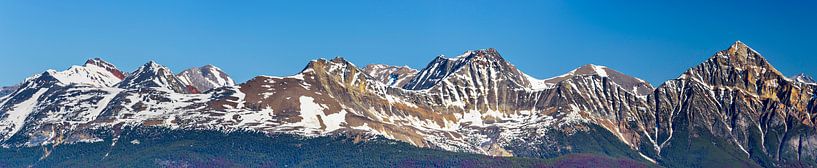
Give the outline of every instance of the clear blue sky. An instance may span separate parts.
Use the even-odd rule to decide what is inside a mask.
[[[787,75],[803,72],[813,75],[817,74],[817,53],[817,3],[796,1],[727,1],[723,2],[689,1],[658,2],[646,1],[615,3],[604,1],[516,1],[510,4],[503,1],[271,1],[166,1],[28,1],[0,1],[0,85],[11,85],[21,82],[25,77],[51,69],[63,70],[72,65],[82,64],[86,58],[101,57],[129,72],[150,60],[155,60],[177,72],[190,67],[215,63],[241,83],[256,75],[286,76],[297,73],[312,59],[342,56],[361,66],[372,63],[407,65],[420,69],[438,54],[453,56],[470,49],[495,47],[508,60],[526,73],[539,78],[555,76],[587,63],[604,65],[649,81],[657,85],[682,73],[737,40],[743,41],[762,53],[774,65]]]

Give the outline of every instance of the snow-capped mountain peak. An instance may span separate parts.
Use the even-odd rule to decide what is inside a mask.
[[[105,61],[100,58],[94,58],[86,61],[85,64],[86,67],[90,65],[91,65],[103,68],[107,70],[113,74],[115,76],[121,80],[122,79],[124,79],[125,75],[124,73],[120,71],[117,67],[110,63]]]
[[[54,78],[64,85],[69,85],[73,84],[103,87],[108,87],[114,85],[122,80],[122,73],[113,65],[98,58],[90,59],[82,66],[73,66],[68,69],[63,71],[47,70],[44,74],[48,75]]]
[[[530,85],[527,77],[513,65],[508,62],[493,48],[487,48],[489,49],[471,50],[467,51],[463,54],[454,58],[446,58],[442,55],[435,58],[408,83],[402,88],[412,90],[421,90],[430,88],[441,82],[446,81],[449,77],[453,75],[462,80],[478,80],[478,78],[487,78],[484,80],[503,81],[506,79],[518,87],[529,87]],[[467,76],[476,75],[480,77],[474,78],[468,77]],[[471,81],[478,83],[480,81]]]
[[[189,87],[172,73],[170,69],[153,61],[150,61],[131,73],[120,82],[116,87],[129,89],[136,88],[155,88],[166,89],[178,93],[195,93],[199,92],[195,88]]]
[[[209,64],[201,67],[196,67],[185,70],[176,75],[186,86],[190,86],[195,88],[200,91],[206,91],[214,88],[226,86],[234,86],[235,84],[234,80],[226,73],[222,70],[214,65]]]
[[[604,66],[592,64],[586,64],[581,66],[562,75],[542,80],[541,82],[547,85],[554,85],[565,80],[578,76],[596,76],[605,78],[609,78],[613,82],[621,86],[638,95],[645,95],[651,93],[654,89],[652,85],[645,81],[641,79],[630,76]]]

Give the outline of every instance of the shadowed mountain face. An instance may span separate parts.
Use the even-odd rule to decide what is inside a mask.
[[[105,141],[94,132],[111,129],[113,137],[121,136],[121,127],[140,125],[182,130],[190,129],[226,131],[246,130],[272,134],[290,134],[309,137],[340,135],[359,136],[364,139],[379,136],[408,143],[414,146],[487,155],[550,158],[576,153],[590,153],[626,158],[673,167],[691,167],[739,164],[746,166],[814,166],[817,151],[814,122],[816,85],[785,77],[756,52],[741,42],[736,43],[683,73],[679,78],[668,81],[655,88],[648,83],[606,67],[588,64],[560,76],[541,80],[530,77],[507,61],[494,49],[468,51],[454,58],[437,57],[421,70],[383,65],[370,65],[362,69],[342,58],[313,60],[299,73],[288,77],[259,76],[238,85],[218,81],[231,81],[223,71],[204,67],[174,75],[166,67],[150,62],[115,83],[62,80],[66,76],[72,76],[73,71],[52,71],[29,78],[16,91],[0,101],[0,134],[4,145],[14,147],[64,144]],[[118,76],[106,67],[101,76]]]

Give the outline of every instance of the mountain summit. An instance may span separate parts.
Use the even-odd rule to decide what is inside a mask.
[[[100,58],[92,58],[94,59],[90,59],[85,62],[85,66],[92,65],[103,68],[108,71],[115,76],[121,80],[122,78],[123,80],[125,76],[126,75],[122,72],[112,64],[103,60]]]
[[[189,87],[181,80],[174,75],[170,70],[170,69],[153,61],[150,61],[143,65],[138,69],[131,73],[120,82],[117,87],[126,89],[145,88],[152,88],[165,89],[179,93],[195,93],[199,92],[195,88]]]
[[[793,79],[798,82],[805,83],[817,83],[812,77],[805,74],[805,73],[801,73],[791,77],[789,78]]]
[[[78,85],[103,86],[112,86],[121,81],[123,74],[113,65],[98,58],[90,59],[82,66],[73,66],[67,70],[64,71],[48,70],[42,75],[53,77],[62,84],[67,85],[75,84]]]
[[[428,89],[441,83],[454,84],[463,83],[478,87],[494,87],[489,85],[499,86],[499,83],[492,82],[510,82],[505,84],[516,88],[523,87],[527,87],[531,86],[524,74],[509,63],[493,48],[477,50],[468,51],[461,55],[454,58],[447,58],[440,56],[431,61],[425,68],[419,71],[417,75],[402,88],[413,90],[419,90]]]
[[[609,68],[605,66],[602,66],[590,64],[586,64],[567,73],[559,76],[546,79],[542,80],[542,82],[548,85],[553,85],[557,84],[557,83],[576,76],[585,76],[589,75],[603,77],[608,78],[617,84],[625,88],[629,89],[630,92],[643,96],[651,93],[654,89],[652,85],[645,81],[622,73]]]
[[[235,84],[232,78],[219,68],[213,65],[207,65],[200,67],[196,67],[185,70],[176,75],[186,86],[190,86],[194,87],[197,91],[207,91],[214,88],[225,86],[234,86]]]

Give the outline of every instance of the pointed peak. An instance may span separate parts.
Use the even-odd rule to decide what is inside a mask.
[[[179,93],[195,93],[195,91],[190,89],[179,79],[172,73],[170,69],[151,60],[129,75],[119,83],[118,82],[117,87],[122,88],[130,89],[137,88],[161,88],[168,89],[174,92]]]
[[[160,73],[164,74],[166,73],[170,73],[170,70],[166,67],[152,60],[144,64],[135,71],[128,75],[132,76],[137,75],[141,75],[146,73],[149,74],[156,74]]]
[[[196,68],[199,69],[201,71],[214,71],[212,70],[219,71],[223,71],[219,67],[212,64],[207,64],[203,66]],[[189,68],[192,69],[194,68]]]
[[[148,61],[145,65],[150,65],[151,66],[155,65],[159,65],[156,61],[152,60]]]
[[[612,70],[606,67],[607,66],[603,66],[592,64],[585,64],[583,65],[578,67],[562,75],[561,75],[554,77],[549,78],[544,80],[548,83],[556,83],[566,79],[571,78],[574,76],[588,76],[593,75],[597,76],[606,77],[608,76],[608,72],[614,72],[614,70]]]
[[[762,67],[769,69],[774,69],[770,64],[761,54],[744,43],[740,41],[737,41],[728,48],[718,52],[707,61],[710,62],[718,62],[725,63],[728,65],[742,69],[755,66]],[[775,69],[774,72],[780,74]]]
[[[483,49],[471,50],[467,50],[463,55],[481,54],[487,54],[494,55],[498,55],[498,53],[496,49],[494,48],[485,48]]]
[[[80,85],[104,87],[112,86],[122,80],[126,76],[121,72],[115,66],[99,58],[87,59],[83,66],[76,65],[72,66],[69,69],[61,71],[50,69],[41,74],[42,77],[54,79],[57,82],[67,85],[71,85],[76,84]]]
[[[103,59],[96,57],[98,58],[93,58],[86,60],[85,65],[94,65],[102,67],[109,66],[114,67],[116,66],[112,66],[114,65],[108,62],[103,60]]]
[[[607,72],[608,68],[605,66],[601,66],[593,64],[585,64],[576,69],[572,71],[575,75],[597,75],[603,77],[607,77]]]
[[[140,69],[149,70],[159,69],[166,68],[166,67],[162,65],[157,63],[156,61],[152,60],[150,60],[150,61],[142,65],[142,67],[140,67]]]
[[[431,63],[436,62],[453,61],[461,58],[462,57],[466,57],[468,55],[466,51],[466,54],[464,54],[454,58],[449,58],[442,54],[437,56],[430,62],[433,62]]]
[[[530,86],[530,82],[521,71],[501,57],[499,53],[494,48],[487,48],[489,49],[469,50],[464,53],[454,58],[446,58],[439,56],[432,61],[415,76],[410,82],[403,86],[404,89],[417,90],[428,89],[445,80],[450,76],[455,76],[454,78],[466,77],[474,74],[469,72],[476,71],[480,73],[485,73],[485,76],[478,76],[474,78],[495,78],[489,80],[506,80],[513,85],[523,87]],[[491,72],[499,72],[495,75],[487,75]]]
[[[315,65],[317,63],[323,64],[330,63],[346,63],[351,64],[351,62],[350,62],[343,57],[339,56],[337,56],[331,59],[321,58],[319,58],[314,60],[310,60],[310,61],[307,65],[307,67],[311,67]]]
[[[800,73],[796,75],[791,77],[790,78],[796,81],[804,83],[815,83],[815,80],[810,76],[804,73]]]
[[[740,87],[747,87],[755,81],[788,78],[778,70],[765,58],[761,54],[744,43],[740,41],[736,41],[727,49],[719,51],[706,60],[682,73],[677,79],[686,80],[692,80],[696,82],[711,85],[718,85]],[[725,74],[741,74],[743,75],[727,76]],[[753,75],[744,75],[748,73]],[[742,88],[746,90],[751,88]]]
[[[301,72],[303,72],[309,69],[315,68],[314,67],[318,64],[320,64],[325,62],[328,61],[322,58],[318,58],[320,59],[310,60],[305,67]]]
[[[326,71],[330,71],[340,69],[357,69],[357,66],[344,58],[339,56],[338,56],[330,60],[328,60],[323,58],[315,59],[317,60],[312,60],[308,63],[304,69],[302,69],[300,73],[314,72],[312,71],[317,68],[318,69],[322,68]]]
[[[116,77],[120,79],[124,79],[125,76],[123,72],[120,70],[114,65],[102,59],[97,57],[97,58],[88,59],[83,66],[87,67],[91,65],[103,68],[114,75]]]
[[[725,56],[727,55],[736,56],[740,56],[745,57],[751,55],[749,54],[756,55],[760,55],[760,54],[746,44],[738,40],[733,43],[729,48],[719,53],[719,55]]]
[[[486,48],[488,49],[470,50],[469,50],[460,55],[455,58],[448,60],[453,60],[470,62],[475,61],[496,61],[503,62],[505,61],[503,57],[498,53],[496,49],[492,48]],[[440,56],[436,57],[435,61],[443,59],[449,59],[442,56]]]
[[[331,60],[331,62],[340,63],[349,63],[349,61],[344,58],[340,56],[337,56]]]
[[[576,69],[589,68],[595,69],[598,68],[608,68],[605,66],[598,65],[592,64],[585,64]]]
[[[621,87],[627,91],[633,93],[637,95],[642,96],[646,95],[650,93],[654,90],[653,86],[647,82],[643,80],[620,72],[610,68],[606,66],[591,64],[585,64],[569,72],[562,75],[542,80],[544,84],[556,84],[565,81],[572,81],[569,79],[576,78],[584,78],[591,77],[595,78],[600,77],[605,78]]]
[[[202,72],[215,70],[216,71],[220,71],[222,70],[218,67],[214,65],[210,64],[208,64],[198,67],[191,67],[184,70],[177,75],[179,75],[192,71],[200,71]]]
[[[207,91],[214,88],[226,86],[231,86],[236,85],[234,81],[227,73],[223,71],[219,68],[211,64],[209,64],[199,67],[193,67],[185,70],[176,75],[176,76],[187,88],[191,93],[200,93],[203,91]]]
[[[747,45],[741,41],[739,40],[736,41],[732,44],[730,48],[746,48],[749,46]]]
[[[477,51],[488,53],[494,53],[498,54],[497,50],[494,48],[489,48],[485,49],[481,49]]]

